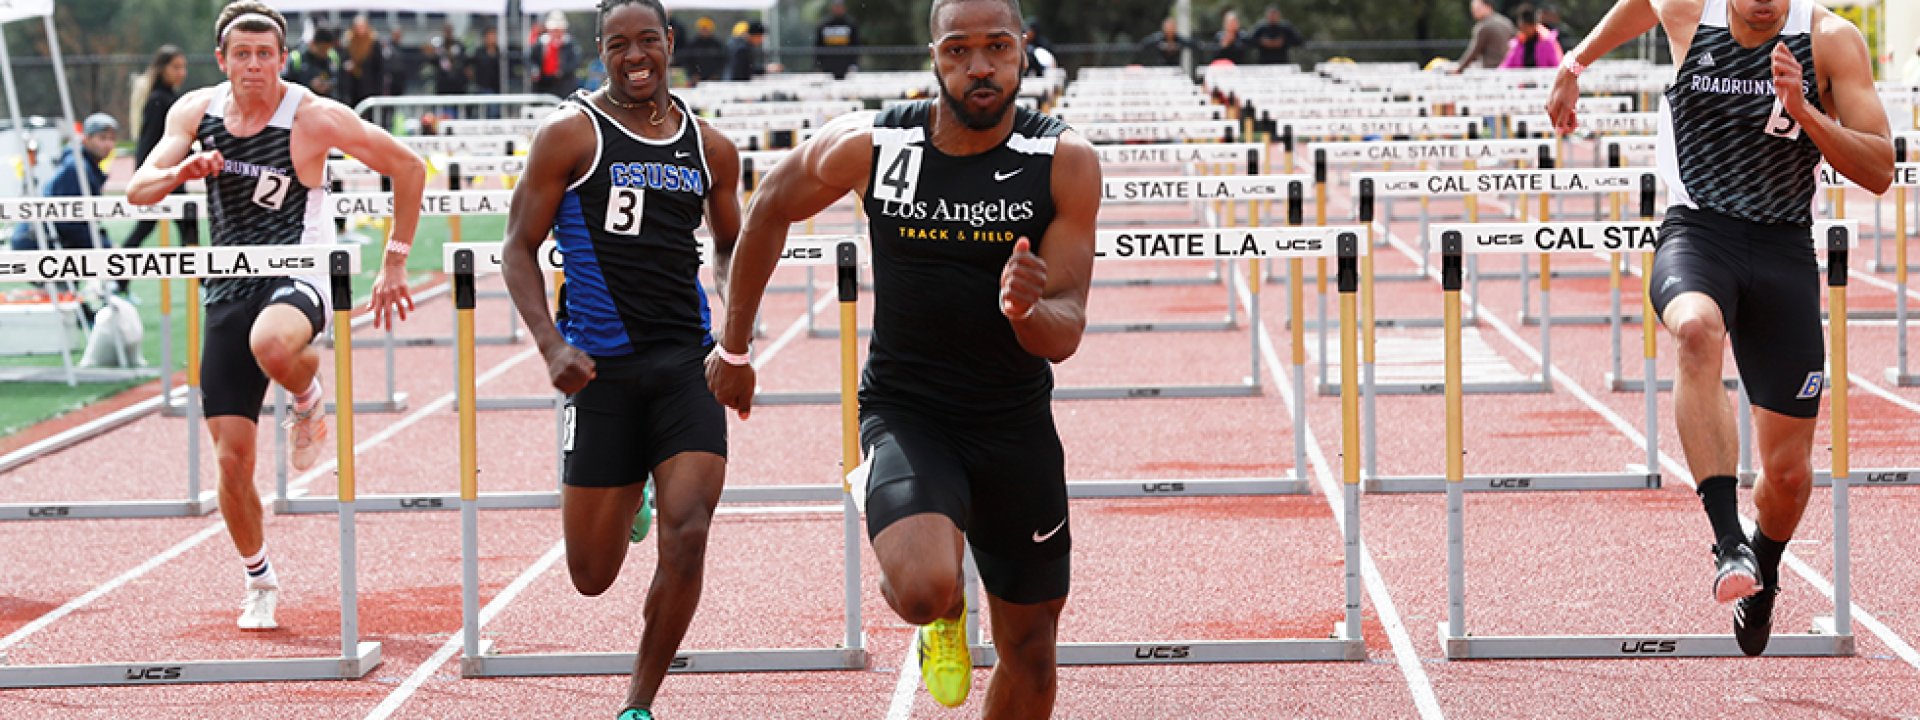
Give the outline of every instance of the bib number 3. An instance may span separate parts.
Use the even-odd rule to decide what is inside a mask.
[[[1766,134],[1791,140],[1799,138],[1800,133],[1800,126],[1791,116],[1786,113],[1783,102],[1776,97],[1771,114],[1764,129]]]
[[[604,230],[611,233],[633,236],[640,235],[644,206],[644,193],[641,188],[618,186],[611,186],[608,198]]]

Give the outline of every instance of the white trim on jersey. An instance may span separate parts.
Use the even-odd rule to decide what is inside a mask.
[[[682,111],[683,119],[675,134],[669,138],[661,140],[655,140],[644,137],[634,132],[606,113],[599,108],[593,106],[589,95],[583,104],[597,114],[608,119],[611,124],[630,138],[643,144],[658,147],[664,147],[669,146],[680,141],[686,132],[688,127],[693,124],[693,115],[678,99],[670,95],[670,101]]]
[[[1007,141],[1007,147],[1016,152],[1031,155],[1053,155],[1058,141],[1058,137],[1030,138],[1016,132],[1011,133]]]
[[[706,178],[705,189],[710,193],[714,186],[714,177],[710,170],[705,153],[704,140],[704,133],[700,131],[697,118],[682,105],[683,116],[686,120],[686,125],[692,125],[694,129],[694,141],[701,168],[702,177]]]
[[[917,144],[925,141],[925,127],[900,128],[882,127],[872,127],[873,146]]]
[[[567,186],[566,191],[572,192],[589,179],[595,169],[599,166],[601,154],[605,144],[599,126],[599,122],[590,111],[579,103],[573,103],[574,107],[579,109],[592,126],[595,138],[593,159],[586,171]]]
[[[1692,209],[1698,209],[1681,179],[1677,155],[1671,105],[1663,93],[1659,101],[1656,137],[1656,172],[1667,189],[1667,207],[1682,206]]]
[[[287,91],[266,126],[289,130],[293,129],[294,117],[302,99],[308,91],[305,87],[294,83],[286,83]],[[205,112],[207,116],[224,119],[227,102],[231,95],[231,82],[223,82],[215,87],[215,92]]]

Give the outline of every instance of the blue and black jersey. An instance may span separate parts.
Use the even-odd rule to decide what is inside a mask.
[[[672,99],[684,114],[679,132],[670,139],[652,140],[637,135],[596,108],[582,92],[568,99],[589,117],[599,141],[590,171],[567,187],[552,230],[563,258],[566,276],[556,323],[568,343],[597,358],[624,357],[657,345],[711,345],[710,309],[697,275],[701,260],[693,231],[702,223],[705,197],[713,189],[697,121],[677,97]]]

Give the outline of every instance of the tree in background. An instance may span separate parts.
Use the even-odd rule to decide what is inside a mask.
[[[133,74],[144,70],[146,60],[159,46],[170,43],[180,46],[190,56],[211,55],[214,43],[211,28],[221,3],[214,0],[57,0],[54,18],[72,92],[76,120],[97,111],[128,118]],[[35,19],[10,22],[5,29],[23,114],[57,118],[62,112],[43,23]],[[181,91],[201,87],[219,74],[211,62],[189,62],[189,77]],[[78,62],[79,57],[125,56],[126,62]]]

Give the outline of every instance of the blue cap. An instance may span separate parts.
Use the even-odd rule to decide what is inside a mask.
[[[82,126],[83,134],[89,136],[110,130],[118,131],[118,123],[112,116],[106,113],[95,113],[84,119]]]

